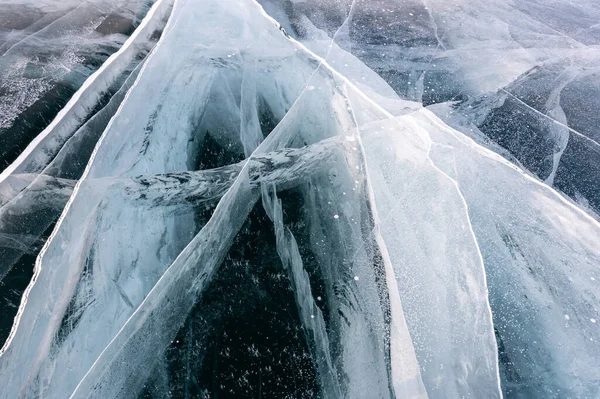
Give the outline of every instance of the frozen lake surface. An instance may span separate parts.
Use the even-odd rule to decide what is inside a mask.
[[[44,1],[6,0],[0,4],[0,398],[200,398],[596,398],[600,396],[600,118],[600,6],[591,1],[433,0],[92,0]]]

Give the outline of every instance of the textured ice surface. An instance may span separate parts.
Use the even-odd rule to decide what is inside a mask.
[[[384,79],[401,98],[421,102],[426,106],[444,104],[432,107],[433,111],[460,131],[473,137],[484,136],[482,142],[491,148],[500,145],[539,178],[554,186],[594,213],[600,209],[600,189],[597,178],[599,159],[597,109],[598,87],[598,55],[600,6],[592,1],[573,2],[568,0],[536,1],[488,0],[473,2],[461,0],[396,1],[382,0],[312,0],[285,2],[260,0],[279,19],[289,32],[309,45],[334,39],[338,45],[358,58]]]
[[[145,14],[151,2],[144,1],[98,0],[85,1],[71,0],[58,2],[48,1],[9,0],[3,3],[0,23],[0,159],[3,169],[15,160],[37,133],[47,125],[75,91],[92,72],[120,47]],[[106,89],[99,87],[94,94],[100,97]]]
[[[0,220],[14,230],[0,237],[0,246],[22,254],[36,245],[58,211],[66,207],[36,262],[35,275],[23,298],[11,335],[0,353],[0,397],[243,397],[404,398],[597,397],[600,393],[598,377],[600,224],[546,184],[447,125],[425,107],[426,73],[409,81],[417,87],[407,95],[388,83],[393,62],[369,53],[390,45],[385,57],[398,56],[407,45],[430,55],[430,43],[473,82],[455,82],[471,96],[479,90],[496,90],[520,74],[523,60],[517,57],[501,76],[465,58],[472,42],[496,40],[495,22],[458,8],[476,22],[472,31],[450,18],[437,22],[439,7],[449,12],[459,6],[453,2],[410,3],[382,2],[293,2],[286,8],[265,0],[266,12],[251,0],[178,0],[174,4],[161,0],[151,9],[171,14],[157,45],[137,31],[152,50],[137,67],[123,61],[122,72],[109,72],[123,54],[137,54],[126,47],[84,84],[83,90],[53,122],[45,137],[63,137],[52,161],[24,162],[3,175]],[[97,112],[94,98],[124,74],[110,101]],[[379,42],[403,16],[413,22],[390,43]],[[35,142],[23,159],[42,159],[45,152]],[[513,11],[495,3],[492,15],[503,17]],[[71,164],[91,156],[84,172]],[[47,221],[43,229],[28,216],[37,214]],[[552,137],[560,143],[562,132],[552,129]],[[456,127],[466,119],[448,117]],[[504,36],[503,46],[512,49],[513,42]],[[451,112],[448,103],[435,111]]]
[[[117,53],[112,55],[83,85],[74,95],[53,121],[40,132],[34,122],[24,127],[3,129],[0,133],[1,139],[21,147],[25,143],[11,138],[15,134],[25,141],[28,134],[39,133],[23,151],[0,175],[0,233],[5,237],[17,238],[25,235],[30,238],[18,246],[1,246],[0,272],[3,282],[0,292],[2,296],[2,339],[6,338],[15,312],[14,293],[21,293],[27,284],[14,284],[12,280],[30,275],[33,261],[24,254],[37,255],[46,236],[65,206],[66,200],[57,200],[44,191],[49,182],[80,179],[90,155],[100,135],[117,109],[139,72],[142,61],[155,43],[170,11],[170,2],[160,2],[153,7],[138,28]],[[43,30],[35,34],[50,40],[66,40],[64,31],[60,31],[54,36],[47,38]],[[106,9],[105,19],[116,18],[114,5]],[[46,102],[62,102],[62,98],[40,100],[41,107]],[[34,45],[27,54],[33,57],[40,56]],[[3,146],[3,154],[9,156],[13,150]],[[25,110],[19,117],[32,121]],[[7,84],[14,85],[13,79],[6,75]],[[75,14],[69,13],[63,17],[67,20]],[[10,110],[0,107],[4,113]],[[107,12],[113,9],[113,15]],[[118,37],[112,36],[113,42]],[[76,25],[70,24],[74,30]],[[130,4],[134,8],[139,6]]]
[[[432,157],[448,174],[456,179],[467,202],[473,225],[485,262],[496,329],[500,338],[500,349],[504,388],[508,396],[521,397],[597,397],[600,393],[597,363],[600,353],[598,344],[600,332],[592,320],[598,312],[599,289],[596,279],[600,262],[600,224],[548,187],[528,176],[504,160],[445,127],[432,115],[424,115],[423,125],[430,133],[436,144],[432,147]]]

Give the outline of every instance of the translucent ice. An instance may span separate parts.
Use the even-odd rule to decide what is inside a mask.
[[[25,294],[11,334],[0,354],[0,397],[181,397],[222,392],[235,396],[285,396],[299,390],[303,397],[348,398],[419,398],[597,396],[598,286],[591,277],[598,275],[600,224],[544,183],[450,127],[418,103],[400,99],[384,80],[348,50],[350,26],[371,10],[367,4],[350,7],[333,30],[304,21],[308,39],[301,43],[286,34],[294,20],[275,21],[253,0],[177,0],[159,42],[123,87],[104,127],[81,178],[64,175],[67,162],[45,166],[42,174],[14,173],[7,177],[2,210],[33,212],[41,195],[58,210],[67,205],[36,263],[35,276]],[[55,159],[64,160],[79,152],[76,138],[85,136],[86,124],[76,130]],[[35,246],[36,234],[18,235],[0,236],[17,250],[16,239]],[[442,42],[439,25],[431,36]]]

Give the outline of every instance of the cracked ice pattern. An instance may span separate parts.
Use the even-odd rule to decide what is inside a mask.
[[[527,69],[528,58],[517,58],[501,75],[468,59],[460,52],[477,42],[497,40],[495,28],[515,9],[494,3],[493,12],[476,16],[453,1],[403,2],[263,2],[270,15],[252,0],[158,0],[126,43],[86,81],[57,117],[0,176],[0,238],[3,282],[18,271],[23,257],[45,244],[35,263],[34,278],[24,294],[13,329],[0,354],[0,397],[276,397],[331,398],[598,397],[598,279],[600,224],[548,185],[560,180],[561,163],[569,148],[562,129],[570,129],[563,96],[580,75],[567,73],[554,80],[543,112],[523,99],[516,88],[527,88],[527,80],[511,89],[509,83]],[[432,110],[459,129],[475,114],[484,126],[509,98],[478,100],[480,90],[505,92],[540,118],[563,122],[548,127],[549,135],[557,144],[545,183],[443,122]],[[457,7],[476,22],[476,37],[464,35],[464,21],[444,17]],[[462,70],[470,81],[452,79],[448,94],[435,85]],[[527,166],[508,144],[486,145]],[[511,39],[492,49],[521,54]],[[443,104],[449,95],[464,98],[463,104]],[[534,6],[525,4],[518,15],[531,15]],[[564,26],[559,39],[578,34]],[[470,107],[490,100],[494,106]]]

